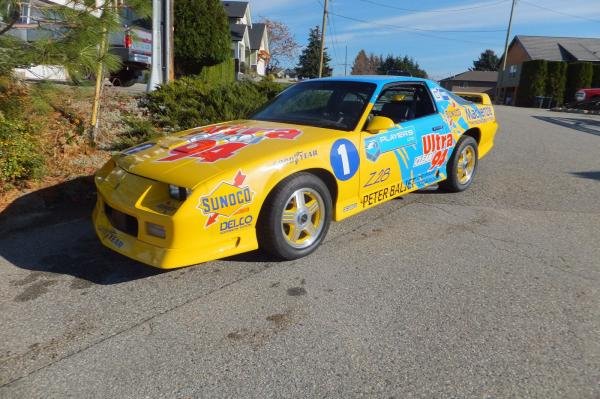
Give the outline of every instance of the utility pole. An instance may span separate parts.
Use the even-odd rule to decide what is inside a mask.
[[[319,69],[318,78],[322,77],[323,63],[324,54],[325,42],[325,34],[327,18],[328,6],[328,0],[324,0],[324,7],[322,24],[321,37],[321,43],[320,56]]]
[[[507,55],[508,50],[509,42],[512,26],[513,15],[517,0],[512,0],[511,10],[509,20],[506,37],[505,42],[503,59],[502,66],[499,77],[500,77],[498,84],[496,96],[499,98],[500,87],[499,87],[502,82],[503,84],[505,69],[506,69]],[[504,103],[504,96],[503,101]]]
[[[148,82],[147,91],[153,91],[163,82],[162,77],[162,64],[161,27],[161,0],[152,0],[152,46],[151,69],[150,78]]]

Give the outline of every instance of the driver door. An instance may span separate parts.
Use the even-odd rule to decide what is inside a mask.
[[[370,119],[379,116],[391,119],[393,126],[377,132],[366,131],[367,126],[361,133],[362,152],[366,158],[360,173],[360,205],[364,208],[369,208],[387,200],[429,184],[429,167],[423,160],[423,138],[432,133],[441,134],[447,132],[447,127],[442,117],[437,113],[432,99],[426,86],[419,82],[408,82],[391,85],[383,89],[372,110]]]

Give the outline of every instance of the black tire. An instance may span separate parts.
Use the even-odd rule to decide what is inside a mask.
[[[289,260],[300,258],[312,253],[322,242],[328,231],[332,217],[332,201],[330,192],[322,180],[309,173],[298,173],[285,179],[277,185],[269,195],[262,208],[257,228],[259,245],[263,250],[280,259]]]
[[[453,192],[460,192],[466,190],[471,184],[476,174],[478,163],[478,148],[476,140],[470,136],[463,136],[458,142],[446,166],[447,179],[439,183],[439,187],[446,191]],[[461,162],[468,157],[469,150],[473,160],[472,166],[463,164],[459,165],[459,159]],[[465,173],[465,166],[468,166],[469,171],[472,167],[471,173]]]

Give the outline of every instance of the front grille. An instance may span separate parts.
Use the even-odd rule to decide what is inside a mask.
[[[105,213],[111,224],[115,228],[120,231],[132,236],[137,237],[138,233],[138,222],[136,218],[127,214],[121,212],[105,204]]]

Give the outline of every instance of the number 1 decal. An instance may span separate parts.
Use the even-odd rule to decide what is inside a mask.
[[[358,151],[352,142],[346,139],[338,139],[333,145],[330,154],[330,162],[335,175],[337,179],[344,181],[348,180],[354,176],[358,169],[360,161]]]

